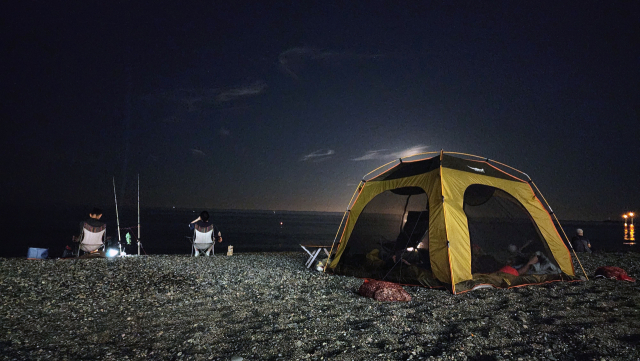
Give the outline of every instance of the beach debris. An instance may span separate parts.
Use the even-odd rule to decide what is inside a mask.
[[[227,256],[232,256],[233,254],[233,246],[228,246]]]
[[[625,270],[621,268],[613,266],[603,266],[596,269],[595,274],[596,277],[600,277],[619,280],[627,281],[631,282],[635,282],[634,278],[629,277]]]
[[[395,301],[406,302],[411,301],[411,296],[399,285],[395,283],[383,281],[366,279],[359,289],[358,292],[361,296],[373,298],[379,301]]]
[[[316,270],[320,272],[323,272],[325,266],[329,260],[327,259],[319,261],[318,262],[316,266]]]

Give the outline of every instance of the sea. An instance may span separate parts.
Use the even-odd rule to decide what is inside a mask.
[[[321,245],[331,245],[338,236],[337,232],[343,218],[343,213],[282,211],[276,210],[209,210],[211,220],[222,233],[223,243],[216,243],[216,252],[227,252],[228,246],[233,246],[233,253],[254,252],[275,252],[302,251],[300,244]],[[0,257],[26,257],[29,247],[48,248],[50,258],[61,257],[66,246],[72,244],[72,236],[80,234],[80,221],[88,218],[89,209],[69,206],[52,208],[44,217],[29,210],[16,209],[7,216],[0,249]],[[188,226],[191,221],[197,218],[201,210],[178,208],[142,208],[140,212],[140,242],[142,255],[163,254],[190,254],[191,246],[189,238],[193,235]],[[569,238],[575,234],[576,228],[581,228],[591,241],[593,250],[611,252],[640,251],[638,243],[624,239],[624,223],[614,221],[561,221],[562,226]],[[102,220],[107,223],[107,233],[110,247],[122,246],[127,254],[138,254],[138,213],[137,208],[125,208],[118,209],[117,218],[115,210],[105,210]],[[119,222],[120,234],[116,231]]]

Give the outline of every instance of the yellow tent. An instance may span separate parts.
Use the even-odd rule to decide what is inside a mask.
[[[481,286],[507,287],[553,281],[576,279],[570,254],[558,232],[549,212],[539,199],[539,194],[532,188],[530,179],[524,180],[512,175],[514,169],[488,159],[456,153],[441,152],[433,157],[414,161],[401,161],[393,167],[370,179],[361,181],[351,206],[338,244],[326,271],[359,277],[381,279],[407,284],[418,284],[431,287],[449,287],[455,294]],[[539,262],[528,265],[535,254]]]

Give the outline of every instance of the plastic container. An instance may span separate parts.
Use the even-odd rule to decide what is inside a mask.
[[[27,255],[27,259],[44,259],[48,258],[48,249],[42,248],[29,248],[28,251]]]

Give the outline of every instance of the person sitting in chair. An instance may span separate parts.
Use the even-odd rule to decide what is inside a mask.
[[[591,247],[590,241],[584,235],[584,233],[582,229],[576,229],[576,235],[572,238],[571,242],[574,250],[576,251],[574,252],[585,252],[590,253],[592,252]]]
[[[205,229],[213,226],[213,233],[214,241],[209,248],[205,250],[205,255],[209,256],[214,247],[215,242],[216,238],[219,243],[222,242],[221,232],[212,224],[209,221],[209,213],[206,211],[202,211],[199,217],[192,221],[189,225],[189,227],[192,231],[196,229],[196,226],[201,229]],[[195,253],[196,257],[199,253],[199,250],[196,248]]]
[[[89,218],[84,221],[80,222],[79,227],[79,236],[72,236],[72,242],[79,242],[81,238],[83,233],[84,225],[86,224],[92,227],[99,228],[104,226],[106,224],[100,220],[103,213],[101,209],[96,207],[89,213]]]
[[[105,245],[103,244],[96,248],[92,247],[83,247],[83,243],[86,242],[85,238],[85,230],[89,230],[89,232],[94,233],[104,231],[106,227],[106,224],[100,220],[102,216],[102,210],[98,208],[94,208],[89,214],[89,218],[79,224],[79,236],[72,236],[73,246],[66,246],[62,257],[67,257],[76,253],[79,255],[80,249],[93,256],[103,254],[104,256],[104,252],[100,253],[100,249]],[[103,239],[110,239],[103,234]]]

